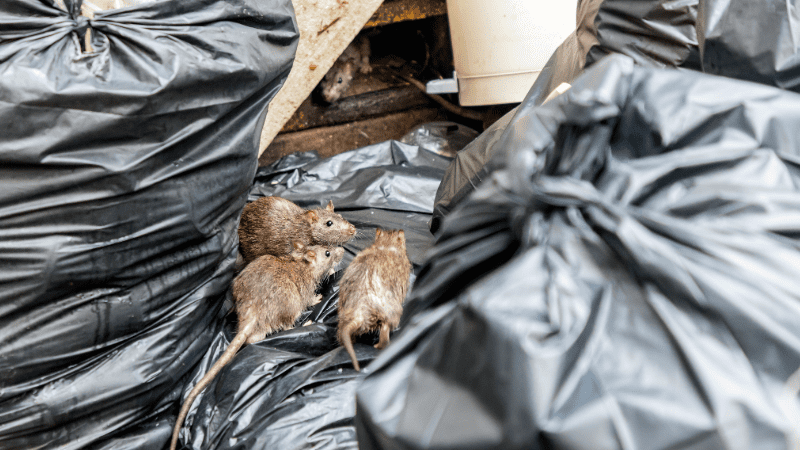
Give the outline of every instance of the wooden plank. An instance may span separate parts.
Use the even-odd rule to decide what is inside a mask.
[[[264,151],[277,134],[315,87],[381,4],[383,0],[293,0],[300,34],[300,39],[293,67],[284,85],[270,104],[266,120],[262,130],[259,155]]]
[[[447,13],[446,0],[396,0],[383,3],[364,26],[366,28],[374,27],[403,21],[424,19],[429,17],[445,15]]]
[[[436,104],[416,87],[406,85],[345,97],[328,106],[318,106],[311,103],[309,99],[303,102],[297,111],[282,129],[281,133],[290,132],[324,126],[330,126],[388,114],[424,106],[432,107]]]
[[[428,122],[447,119],[439,108],[418,108],[374,118],[327,127],[314,128],[290,133],[283,133],[277,136],[259,159],[259,166],[268,164],[283,156],[293,153],[315,150],[323,157],[328,157],[346,151],[385,141],[389,139],[399,139],[409,131],[419,125]]]

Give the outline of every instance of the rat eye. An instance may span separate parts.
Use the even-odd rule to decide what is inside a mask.
[[[333,223],[333,222],[329,220],[330,221],[327,221],[326,225],[329,227],[331,227]]]
[[[325,251],[326,257],[330,257],[330,251],[326,251],[326,253]]]

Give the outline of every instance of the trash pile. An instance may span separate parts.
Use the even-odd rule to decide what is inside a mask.
[[[50,0],[6,0],[0,4],[0,112],[7,126],[0,140],[0,273],[0,448],[166,448],[181,403],[229,345],[237,329],[230,287],[237,269],[237,229],[244,204],[272,195],[305,208],[332,208],[357,229],[337,270],[320,288],[322,300],[299,316],[293,327],[243,347],[193,402],[179,436],[179,448],[198,450],[278,448],[445,449],[797,448],[800,437],[800,170],[800,110],[793,8],[785,3],[738,0],[653,1],[585,0],[578,3],[577,29],[553,55],[523,103],[479,136],[455,123],[430,124],[402,138],[323,159],[313,152],[292,154],[257,170],[258,135],[268,104],[289,73],[297,42],[297,29],[289,0],[163,0],[81,17],[81,1],[65,0],[66,11]],[[337,340],[339,283],[356,255],[373,243],[377,228],[404,231],[412,285],[399,327],[386,350],[377,351],[378,332],[357,336],[353,345],[360,373]],[[92,45],[82,45],[88,28]]]
[[[654,448],[790,448],[798,437],[800,374],[800,173],[797,169],[800,142],[793,131],[800,126],[800,95],[772,87],[698,73],[636,67],[629,57],[616,55],[601,60],[576,79],[570,90],[543,106],[516,112],[518,145],[508,151],[505,169],[496,170],[444,219],[435,246],[421,270],[406,304],[402,332],[370,367],[371,373],[357,391],[357,418],[360,449],[409,448],[546,448],[591,449]]]
[[[324,207],[330,200],[337,212],[358,229],[357,237],[344,244],[345,254],[339,271],[321,287],[322,301],[297,319],[295,328],[271,335],[262,341],[243,347],[235,357],[194,401],[181,434],[181,441],[190,449],[307,448],[327,449],[358,448],[353,419],[356,412],[354,394],[364,375],[355,370],[348,354],[337,341],[339,286],[343,272],[357,254],[372,244],[376,229],[404,230],[408,257],[415,268],[419,268],[433,243],[433,237],[428,230],[436,189],[451,159],[416,145],[389,141],[320,160],[316,153],[295,153],[258,170],[249,198],[250,202],[268,196],[279,196],[307,209]],[[235,333],[234,317],[232,313],[195,371],[185,393],[207,372],[229,344]],[[362,367],[369,364],[379,351],[371,346],[379,341],[376,334],[358,336],[354,341],[356,355]]]
[[[800,336],[799,259],[798,138],[800,98],[793,90],[798,48],[786,40],[794,21],[792,7],[774,2],[716,1],[686,2],[656,1],[635,3],[609,0],[580,2],[577,30],[555,53],[523,103],[459,153],[438,190],[432,227],[438,238],[409,295],[399,337],[370,367],[372,372],[358,389],[357,420],[360,449],[481,448],[647,449],[674,448],[795,448],[800,440]],[[565,82],[572,86],[560,95],[550,95]]]
[[[800,91],[800,78],[797,74],[797,44],[786,37],[793,35],[795,17],[793,9],[788,4],[772,1],[755,3],[744,0],[692,0],[685,2],[666,0],[639,1],[634,4],[624,0],[582,0],[578,5],[576,29],[552,55],[521,105],[494,124],[457,155],[455,163],[446,173],[436,198],[432,231],[436,231],[443,217],[447,214],[494,170],[505,165],[505,152],[517,147],[521,130],[507,131],[510,126],[532,133],[537,130],[527,130],[525,122],[528,110],[543,104],[564,86],[568,87],[583,71],[607,55],[620,54],[630,57],[637,66],[666,69],[674,68],[697,71],[770,85],[793,91]],[[491,157],[496,153],[501,153],[495,160]]]

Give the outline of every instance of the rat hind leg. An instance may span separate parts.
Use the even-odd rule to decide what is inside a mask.
[[[380,324],[380,335],[379,342],[373,346],[377,349],[382,349],[386,347],[390,341],[390,336],[391,326],[387,322],[383,321]]]
[[[257,330],[247,338],[247,344],[251,344],[264,340],[269,333],[265,331],[261,330]]]

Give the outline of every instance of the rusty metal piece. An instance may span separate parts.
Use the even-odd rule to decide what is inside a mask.
[[[364,26],[364,28],[374,27],[403,21],[423,19],[429,17],[445,15],[447,13],[446,4],[446,0],[396,0],[394,1],[385,1],[378,9]]]

